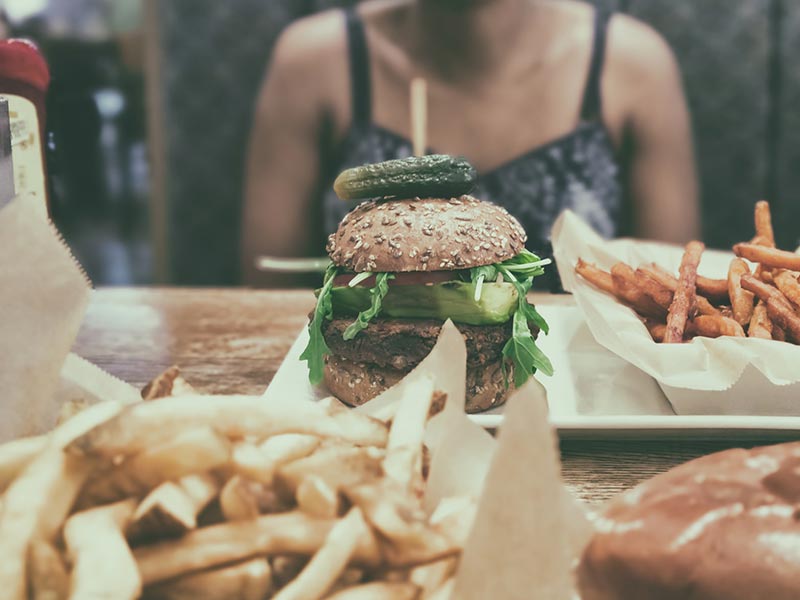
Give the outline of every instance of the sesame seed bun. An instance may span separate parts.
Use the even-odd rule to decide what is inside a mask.
[[[517,220],[501,207],[465,195],[458,198],[440,199],[436,198],[393,200],[385,202],[369,201],[362,203],[344,217],[337,231],[329,236],[327,250],[334,264],[354,272],[372,271],[381,272],[437,271],[465,269],[504,261],[518,255],[523,249],[527,236]]]

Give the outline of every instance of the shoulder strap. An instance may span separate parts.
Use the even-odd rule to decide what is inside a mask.
[[[351,84],[352,119],[354,124],[365,124],[371,121],[371,92],[368,49],[363,23],[357,12],[355,7],[349,7],[345,10]]]
[[[602,112],[601,78],[604,62],[608,24],[613,13],[596,7],[594,22],[594,35],[591,59],[581,110],[581,120],[587,120],[602,119]]]

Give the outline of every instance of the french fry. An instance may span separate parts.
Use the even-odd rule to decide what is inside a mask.
[[[270,561],[271,563],[273,583],[276,589],[282,588],[297,576],[307,564],[309,560],[308,556],[290,555],[279,555],[271,557]]]
[[[772,323],[769,319],[765,303],[759,299],[754,307],[753,314],[748,327],[747,334],[750,337],[765,339],[772,339]]]
[[[31,461],[8,487],[3,498],[3,509],[0,513],[0,589],[7,600],[25,600],[27,596],[27,584],[25,566],[28,546],[33,539],[52,540],[61,526],[89,472],[90,466],[85,460],[67,455],[62,449],[76,437],[117,413],[122,406],[112,401],[94,405],[56,428],[50,435],[48,446]]]
[[[304,478],[297,489],[296,498],[299,509],[313,516],[325,518],[333,518],[337,517],[340,509],[340,501],[339,494],[320,477],[315,475],[311,475]]]
[[[728,298],[727,279],[714,279],[698,275],[696,281],[696,290],[698,294],[717,302],[726,302]]]
[[[457,558],[451,557],[412,569],[408,580],[418,586],[423,597],[428,596],[433,593],[447,581],[454,573],[457,566]]]
[[[677,288],[678,283],[678,279],[654,263],[649,265],[644,265],[636,270],[637,279],[647,277],[658,282],[663,287],[674,293]],[[719,315],[720,311],[715,307],[711,303],[707,298],[698,294],[695,299],[695,309],[698,314],[711,315]],[[671,303],[672,297],[669,298]]]
[[[722,336],[745,337],[744,330],[738,322],[730,318],[718,316],[699,315],[688,323],[688,328],[691,333],[698,336],[714,338]]]
[[[663,343],[682,343],[689,311],[695,303],[696,291],[697,269],[705,246],[700,242],[694,241],[687,244],[681,263],[678,284],[667,316],[666,329]]]
[[[136,508],[126,530],[127,538],[137,540],[153,536],[171,537],[181,535],[197,527],[197,515],[218,493],[219,485],[215,477],[209,474],[187,475],[175,482],[169,481],[161,484],[150,492]]]
[[[271,485],[275,470],[281,465],[308,456],[319,446],[321,440],[318,436],[299,434],[283,434],[270,437],[258,446],[248,442],[239,442],[234,447],[232,465],[235,472],[249,479]]]
[[[452,577],[447,581],[437,590],[432,594],[428,596],[427,600],[448,600],[452,598],[455,583],[455,579],[456,578]]]
[[[272,488],[262,483],[249,480],[237,475],[233,475],[224,486],[220,494],[220,507],[225,520],[232,521],[251,519],[266,513],[282,512],[291,508],[291,504],[282,501]]]
[[[199,528],[178,539],[136,548],[133,552],[145,585],[173,578],[185,573],[243,560],[256,556],[291,554],[308,556],[314,554],[324,543],[336,520],[314,518],[299,511],[293,511],[272,515],[265,515],[251,520],[230,522]],[[381,562],[380,552],[373,534],[367,531],[359,540],[352,560],[365,566],[375,566]]]
[[[197,429],[184,429],[167,442],[143,451],[109,470],[98,470],[82,491],[77,504],[80,508],[113,501],[130,496],[139,496],[164,482],[177,479],[190,474],[205,472],[228,463],[231,455],[231,445],[227,438],[208,427]]]
[[[49,439],[47,435],[40,435],[10,441],[0,446],[0,492],[2,492],[21,471],[47,446]]]
[[[754,211],[754,216],[756,237],[760,238],[760,245],[775,248],[775,241],[770,210],[769,203],[765,201],[759,201],[755,204]]]
[[[800,271],[800,255],[795,253],[768,247],[746,243],[740,243],[733,246],[733,250],[736,255],[751,261],[760,263],[765,267],[781,269],[786,269],[792,271]]]
[[[230,438],[243,438],[247,436],[263,438],[282,433],[304,433],[348,441],[355,444],[382,446],[386,444],[387,432],[385,424],[360,413],[354,412],[328,414],[325,408],[311,402],[289,404],[275,400],[271,401],[259,396],[182,396],[163,398],[156,402],[144,402],[126,407],[120,414],[88,432],[70,444],[68,448],[69,452],[112,460],[134,455],[148,448],[169,441],[176,431],[211,427]]]
[[[590,283],[599,289],[613,295],[615,292],[611,274],[598,268],[592,264],[579,259],[575,269],[578,274]]]
[[[358,447],[333,443],[321,447],[315,453],[277,468],[274,481],[276,490],[285,497],[294,498],[301,482],[308,476],[316,476],[322,479],[331,489],[338,490],[376,479],[384,473],[382,464],[386,453],[381,449],[370,447]]]
[[[728,274],[728,293],[730,298],[732,311],[734,320],[743,326],[749,323],[753,313],[754,303],[754,293],[742,289],[740,281],[743,274],[750,274],[749,266],[741,259],[736,258],[731,261]]]
[[[742,287],[756,294],[766,305],[768,314],[774,323],[788,334],[794,341],[800,341],[800,319],[787,299],[783,296],[779,290],[751,276],[746,275],[741,278]],[[775,328],[772,333],[775,335]]]
[[[773,323],[772,330],[772,339],[776,341],[786,342],[786,337],[785,332],[780,326]]]
[[[74,599],[93,598],[136,599],[141,595],[142,581],[132,554],[122,533],[137,504],[133,498],[116,503],[73,514],[64,524],[64,540],[72,563],[70,597]],[[97,567],[105,564],[105,568]]]
[[[659,343],[663,342],[664,336],[666,332],[666,324],[664,323],[654,321],[647,319],[645,319],[644,323],[654,341]]]
[[[421,463],[424,432],[433,397],[434,387],[433,380],[428,377],[416,379],[409,384],[395,414],[389,433],[386,456],[383,461],[383,471],[386,476],[394,481],[402,488],[409,490],[420,487],[422,483]]]
[[[232,565],[190,574],[146,588],[144,598],[147,600],[262,600],[269,597],[272,586],[271,567],[265,558],[255,558],[250,560]]]
[[[318,600],[327,592],[347,566],[357,547],[360,539],[369,531],[360,509],[353,507],[347,515],[333,526],[322,545],[299,575],[274,596],[274,600]]]
[[[419,596],[420,591],[418,587],[412,583],[404,582],[389,582],[377,581],[349,587],[329,596],[328,600],[416,600]]]
[[[647,272],[640,268],[636,270],[635,274],[637,283],[641,290],[657,304],[665,310],[668,310],[673,298],[674,292],[659,281],[648,274]]]
[[[792,304],[796,307],[800,307],[800,283],[797,279],[795,274],[790,271],[782,270],[773,273],[773,280],[775,285]]]
[[[180,373],[180,369],[176,366],[171,366],[152,380],[142,389],[141,394],[143,400],[150,400],[172,396],[191,395],[196,393],[193,387],[187,383]]]
[[[666,313],[666,309],[660,306],[644,293],[638,285],[635,274],[631,267],[623,263],[617,263],[611,269],[611,276],[614,288],[614,294],[641,314],[647,316],[661,317]]]
[[[42,540],[33,540],[30,546],[28,556],[29,594],[30,600],[66,600],[69,592],[69,576],[61,556],[57,549],[51,544]]]

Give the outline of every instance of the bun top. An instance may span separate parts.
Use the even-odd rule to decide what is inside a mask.
[[[582,597],[588,600],[608,600],[620,598],[637,598],[727,600],[759,598],[784,599],[800,597],[800,521],[797,514],[800,501],[800,442],[747,450],[733,449],[696,459],[657,476],[616,498],[595,522],[596,533],[584,552],[578,574]]]
[[[501,207],[466,195],[457,198],[443,199],[435,198],[394,200],[386,202],[367,201],[358,206],[344,217],[335,233],[329,236],[327,250],[333,262],[352,271],[397,272],[451,270],[465,269],[504,261],[518,255],[524,248],[526,234],[517,220]]]

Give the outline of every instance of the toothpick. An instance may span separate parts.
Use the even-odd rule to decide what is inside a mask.
[[[413,152],[415,156],[423,156],[426,152],[427,142],[426,138],[427,132],[427,84],[424,78],[418,77],[411,80],[410,93],[410,105]]]

